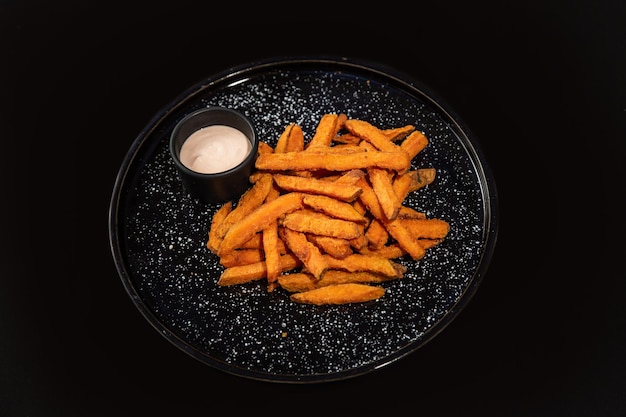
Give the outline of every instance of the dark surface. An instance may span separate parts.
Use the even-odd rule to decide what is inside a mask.
[[[626,10],[622,2],[596,1],[573,2],[550,0],[507,5],[441,1],[404,7],[387,2],[378,6],[309,5],[286,12],[259,2],[243,17],[241,4],[225,16],[216,17],[211,8],[186,2],[116,7],[106,2],[4,2],[0,7],[2,165],[2,235],[0,305],[0,416],[120,416],[212,413],[220,409],[235,412],[313,415],[405,412],[431,416],[626,416],[626,289],[623,162],[626,155]],[[124,290],[111,256],[107,233],[108,207],[116,174],[132,141],[156,113],[185,89],[217,71],[263,57],[296,54],[329,54],[374,60],[409,74],[441,94],[479,139],[497,181],[501,218],[498,241],[490,269],[471,303],[439,336],[404,360],[363,377],[328,384],[286,385],[245,380],[210,368],[178,350],[145,321]]]

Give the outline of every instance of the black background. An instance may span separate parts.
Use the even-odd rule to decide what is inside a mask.
[[[425,416],[626,416],[626,246],[624,242],[626,127],[626,4],[622,1],[537,1],[515,2],[419,1],[402,5],[389,1],[378,3],[294,3],[282,5],[182,1],[149,3],[5,1],[0,4],[0,55],[2,242],[0,270],[0,416],[68,416],[205,415],[218,412],[281,415],[369,415],[401,412]],[[441,334],[409,357],[365,376],[326,384],[288,385],[247,380],[209,368],[177,349],[153,329],[132,304],[117,274],[108,244],[108,207],[118,169],[135,137],[157,112],[190,86],[217,72],[265,57],[320,54],[371,60],[407,74],[439,93],[475,134],[494,174],[500,199],[500,226],[497,246],[488,272],[472,301]]]

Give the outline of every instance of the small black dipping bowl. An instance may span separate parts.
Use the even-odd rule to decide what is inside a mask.
[[[169,147],[171,155],[178,171],[179,176],[189,194],[203,203],[221,203],[237,200],[250,186],[249,178],[256,160],[258,149],[258,140],[255,128],[249,119],[239,112],[232,109],[217,106],[213,106],[193,111],[176,124],[170,137]],[[232,127],[242,132],[247,137],[251,144],[251,151],[240,164],[226,171],[208,174],[194,171],[185,166],[180,159],[180,151],[186,139],[198,130],[211,125],[224,125]]]

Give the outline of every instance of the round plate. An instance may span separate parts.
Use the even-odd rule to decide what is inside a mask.
[[[119,170],[110,204],[109,231],[112,254],[124,287],[143,316],[171,343],[201,362],[228,373],[257,380],[291,383],[315,383],[356,377],[392,363],[416,351],[448,325],[472,297],[486,271],[497,237],[497,199],[493,178],[474,138],[452,110],[412,79],[375,64],[340,58],[274,58],[226,70],[194,85],[156,115],[134,141]],[[386,294],[376,301],[356,304],[319,306],[294,303],[281,288],[269,293],[264,281],[219,288],[216,283],[223,269],[217,257],[205,248],[210,221],[219,205],[204,205],[186,195],[168,153],[168,136],[177,122],[193,110],[212,105],[234,108],[248,116],[256,125],[260,139],[273,146],[288,123],[299,123],[308,140],[323,114],[344,112],[350,118],[363,119],[383,129],[411,124],[426,134],[430,144],[414,158],[412,168],[433,167],[438,171],[434,182],[410,195],[403,204],[450,223],[450,232],[443,242],[429,250],[422,260],[399,259],[407,268],[404,278],[385,283]]]

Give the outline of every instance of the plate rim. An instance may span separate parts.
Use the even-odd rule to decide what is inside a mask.
[[[340,57],[327,55],[304,55],[300,56],[275,56],[239,64],[214,73],[187,88],[159,110],[148,122],[132,142],[118,170],[113,187],[108,210],[109,247],[116,269],[126,291],[135,306],[149,323],[167,340],[198,361],[232,375],[267,382],[300,384],[336,381],[360,376],[385,367],[413,353],[431,341],[450,324],[474,297],[487,272],[496,246],[499,224],[499,207],[496,183],[478,140],[467,125],[445,101],[431,88],[421,83],[406,73],[378,62],[357,58]],[[137,153],[162,121],[170,114],[186,104],[189,99],[215,84],[233,78],[237,78],[248,72],[286,65],[331,65],[375,73],[385,78],[389,78],[418,92],[456,125],[457,129],[464,135],[465,144],[472,153],[473,162],[478,162],[476,168],[480,169],[480,182],[482,190],[485,227],[479,262],[468,284],[457,300],[433,326],[428,329],[417,345],[413,342],[406,347],[371,363],[333,373],[298,375],[271,374],[239,367],[216,359],[190,345],[168,329],[143,301],[138,290],[133,285],[131,276],[125,264],[118,233],[118,216],[121,193]]]

